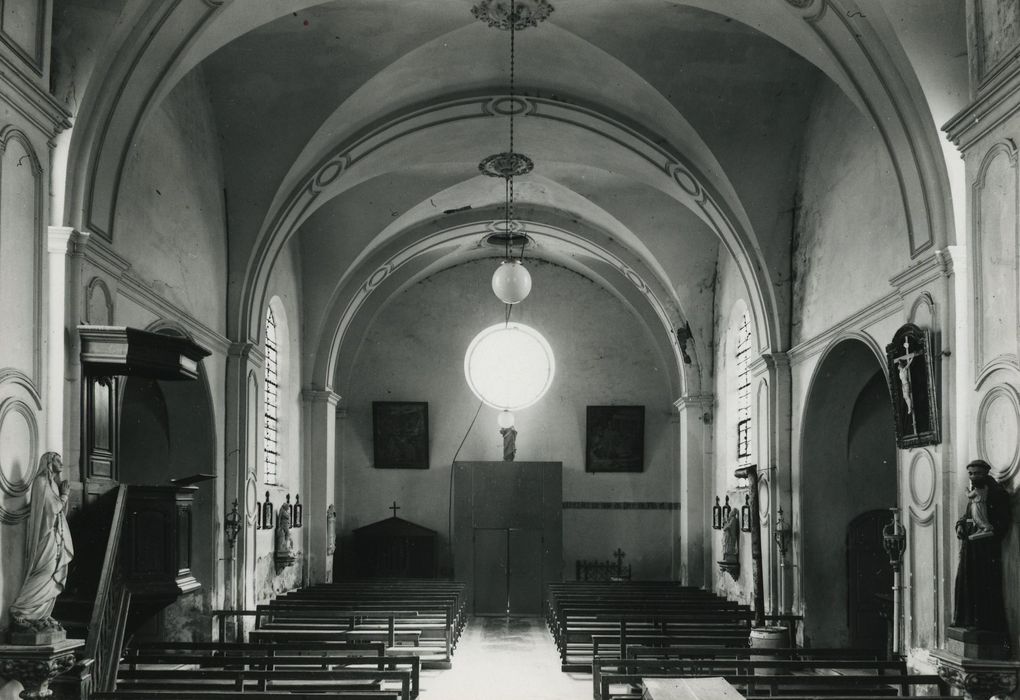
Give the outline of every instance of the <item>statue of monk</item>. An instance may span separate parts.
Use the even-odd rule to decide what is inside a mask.
[[[19,593],[9,608],[11,619],[11,632],[63,631],[61,625],[51,617],[55,601],[63,590],[74,551],[64,512],[68,500],[69,482],[61,479],[62,460],[57,452],[48,452],[42,455],[30,492],[30,512],[27,530],[25,578]]]
[[[956,523],[956,533],[960,543],[960,558],[955,585],[953,626],[980,630],[1003,635],[1008,640],[1003,590],[1002,542],[1011,524],[1009,495],[1005,490],[990,474],[991,466],[983,460],[976,460],[967,465],[969,481],[968,504],[963,515]]]

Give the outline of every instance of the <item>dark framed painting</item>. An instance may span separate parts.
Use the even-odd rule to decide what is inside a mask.
[[[586,452],[585,467],[587,472],[642,472],[644,455],[644,406],[588,406],[586,420]]]
[[[897,445],[901,449],[938,444],[940,439],[938,351],[935,347],[937,342],[932,333],[913,324],[905,324],[895,334],[891,343],[886,346],[886,353],[890,391],[893,407]]]
[[[429,469],[429,457],[428,402],[398,402],[373,402],[373,455],[375,468],[400,469]]]

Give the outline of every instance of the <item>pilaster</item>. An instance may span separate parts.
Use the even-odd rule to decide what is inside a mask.
[[[336,431],[337,409],[340,397],[327,386],[307,388],[302,393],[305,417],[306,449],[304,463],[306,491],[309,495],[306,510],[306,547],[309,584],[321,583],[332,579],[332,558],[326,555],[329,545],[329,534],[327,530],[327,512],[330,505],[334,505],[336,462]]]
[[[673,403],[678,415],[676,438],[678,445],[680,482],[678,498],[682,505],[680,512],[680,580],[687,585],[709,586],[711,582],[711,545],[706,508],[708,503],[705,475],[710,471],[712,450],[712,430],[714,396],[709,393],[681,397]]]
[[[51,225],[48,229],[47,244],[47,348],[46,352],[47,372],[45,408],[46,412],[46,449],[55,451],[66,457],[64,450],[65,440],[64,430],[65,418],[64,390],[66,311],[66,289],[68,244],[74,232],[73,228]]]
[[[228,547],[223,550],[232,554],[232,560],[226,563],[225,605],[236,609],[253,608],[255,601],[255,588],[254,571],[256,556],[255,520],[257,516],[257,474],[260,453],[260,414],[259,379],[264,361],[264,357],[258,345],[250,342],[232,343],[227,354],[225,451],[224,468],[224,502],[221,506],[224,512],[228,512],[237,498],[242,518],[242,529],[232,550]]]
[[[759,469],[767,474],[769,495],[769,509],[768,520],[774,527],[778,520],[778,510],[782,507],[785,523],[793,522],[792,427],[792,380],[790,358],[785,352],[766,353],[761,356],[765,363],[768,379],[768,417],[763,417],[769,427],[767,470],[760,464]],[[768,557],[771,570],[768,575],[776,584],[773,590],[777,593],[771,607],[781,613],[790,610],[792,595],[792,583],[791,568],[785,558],[781,557],[774,538],[766,545],[774,555]]]

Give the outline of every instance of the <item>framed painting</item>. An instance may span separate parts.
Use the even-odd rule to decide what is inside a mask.
[[[586,420],[586,452],[585,467],[587,472],[642,472],[644,453],[644,406],[588,406]]]
[[[429,469],[429,457],[428,402],[396,402],[373,402],[373,456],[375,468],[400,469]]]

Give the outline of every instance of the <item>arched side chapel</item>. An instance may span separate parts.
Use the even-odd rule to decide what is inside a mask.
[[[954,526],[966,503],[965,463],[981,457],[1012,495],[1020,472],[1020,233],[1015,24],[997,22],[1020,12],[1012,0],[912,3],[883,0],[554,1],[550,19],[516,34],[515,92],[508,91],[506,35],[471,17],[471,3],[323,2],[11,0],[0,21],[0,301],[6,310],[0,373],[0,634],[23,577],[28,484],[46,450],[63,454],[73,520],[112,486],[205,473],[192,517],[192,567],[202,589],[162,614],[149,633],[199,641],[217,633],[209,609],[252,607],[290,589],[355,575],[353,532],[399,507],[399,517],[436,531],[438,573],[458,578],[453,462],[501,461],[495,409],[480,405],[464,381],[464,350],[478,331],[506,317],[488,282],[506,248],[491,241],[504,227],[505,183],[479,174],[478,162],[505,149],[511,113],[516,149],[534,160],[534,170],[514,179],[514,218],[529,236],[524,256],[535,288],[510,316],[545,333],[556,358],[556,378],[547,396],[517,414],[517,461],[562,462],[562,578],[573,579],[574,562],[625,552],[635,578],[684,581],[745,603],[752,601],[750,540],[742,534],[739,575],[720,570],[722,536],[710,527],[716,498],[745,502],[732,470],[743,461],[759,465],[766,609],[805,616],[800,642],[831,647],[876,638],[875,610],[852,607],[873,594],[854,583],[854,562],[868,561],[881,509],[899,507],[907,540],[897,638],[913,669],[934,669],[931,650],[948,648],[958,550]],[[94,379],[83,366],[81,326],[120,326],[181,336],[209,351],[194,382],[128,377],[108,395],[109,433],[96,433]],[[932,333],[940,441],[898,449],[886,347],[907,322]],[[374,466],[373,403],[428,402],[428,468],[390,469]],[[641,471],[588,471],[588,406],[644,406]],[[267,500],[276,511],[289,498],[304,506],[292,564],[278,565],[272,528],[260,527]],[[1020,646],[1020,592],[1005,587],[1014,659]],[[1020,574],[1015,523],[1003,543],[1006,580]],[[242,528],[231,543],[223,529],[236,499]],[[736,357],[736,332],[746,313],[749,350]],[[336,555],[329,554],[329,506],[336,512]],[[267,352],[266,317],[275,318],[278,344]],[[279,457],[277,478],[266,478],[267,450]],[[279,363],[279,385],[267,385],[267,362]],[[267,442],[268,401],[278,425]]]

